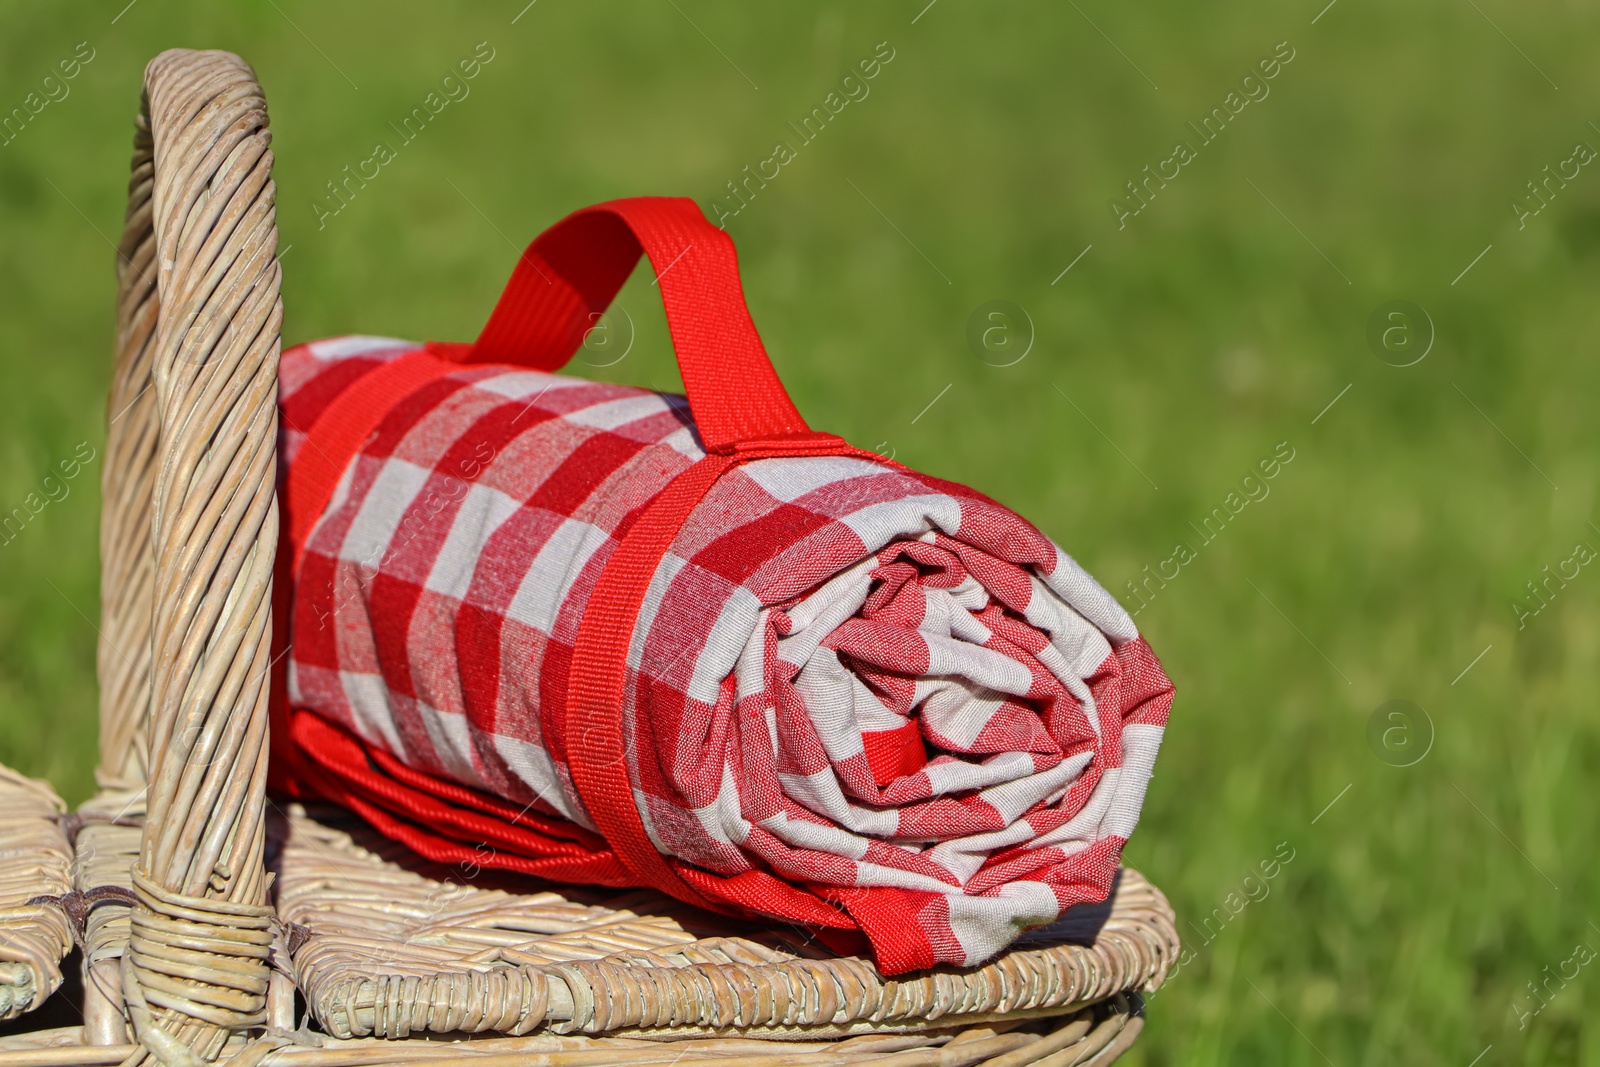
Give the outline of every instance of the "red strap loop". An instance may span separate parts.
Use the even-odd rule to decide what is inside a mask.
[[[576,211],[537,237],[520,258],[511,279],[465,362],[511,363],[553,372],[574,355],[588,329],[610,303],[644,252],[654,268],[685,389],[702,441],[709,452],[727,454],[743,439],[805,434],[809,429],[778,378],[748,312],[740,283],[736,249],[726,233],[710,224],[692,199],[673,197],[644,197],[611,201]]]
[[[431,344],[366,375],[347,389],[313,425],[289,475],[288,571],[296,576],[305,542],[351,459],[396,404],[463,364],[500,363],[553,372],[567,363],[644,253],[654,268],[688,400],[707,455],[675,478],[639,516],[605,565],[587,602],[572,653],[566,708],[567,760],[579,795],[608,846],[586,876],[607,885],[625,878],[706,908],[802,915],[808,924],[845,929],[856,924],[808,889],[786,885],[761,870],[723,879],[659,854],[650,840],[630,782],[622,716],[629,646],[648,587],[682,524],[720,477],[743,462],[769,457],[841,455],[888,462],[831,434],[810,431],[779,380],[746,309],[733,242],[687,198],[638,198],[614,201],[579,210],[541,234],[524,252],[486,327],[472,346]],[[383,775],[335,769],[338,759],[306,762],[296,757],[301,774],[333,797],[354,805],[375,825],[408,841],[417,836],[386,813],[407,804]],[[553,850],[572,847],[533,833],[537,854],[555,862]],[[281,698],[275,704],[275,737],[291,733]],[[310,723],[294,732],[304,744]]]

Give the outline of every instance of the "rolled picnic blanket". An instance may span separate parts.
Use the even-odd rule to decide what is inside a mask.
[[[779,383],[745,309],[732,242],[685,199],[616,200],[572,214],[529,246],[479,340],[467,346],[346,336],[285,351],[280,372],[287,526],[278,584],[282,660],[273,736],[277,788],[343,802],[389,836],[438,861],[588,884],[652,887],[714,911],[798,925],[840,951],[870,950],[882,973],[982,962],[1075,903],[1104,900],[1141,806],[1172,698],[1172,687],[1127,614],[1075,561],[1025,520],[985,496],[808,429]],[[644,252],[655,270],[688,398],[556,375]]]

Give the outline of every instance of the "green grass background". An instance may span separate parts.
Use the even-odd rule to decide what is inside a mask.
[[[8,5],[0,13],[0,110],[16,106],[83,40],[96,58],[0,155],[0,510],[19,505],[82,440],[101,447],[113,311],[113,260],[142,64],[165,46],[229,47],[256,65],[273,108],[288,341],[349,332],[469,339],[484,319],[522,243],[573,207],[616,196],[676,192],[707,205],[884,40],[895,59],[732,223],[751,307],[786,383],[813,424],[990,493],[1033,519],[1121,596],[1277,445],[1289,441],[1295,460],[1138,617],[1179,688],[1170,729],[1129,858],[1168,891],[1197,955],[1155,998],[1133,1064],[1600,1063],[1600,968],[1585,968],[1522,1028],[1515,1009],[1583,943],[1600,950],[1596,799],[1600,568],[1587,567],[1520,631],[1511,602],[1596,531],[1600,167],[1590,164],[1520,231],[1509,204],[1541,170],[1600,140],[1596,4],[1513,5],[1505,0],[1303,3],[1005,4],[722,6],[693,0],[587,3],[479,3],[95,3]],[[0,552],[0,760],[54,782],[71,803],[92,791],[98,460]],[[1120,231],[1107,204],[1284,40],[1296,57],[1226,131]],[[464,101],[454,103],[321,230],[311,203],[483,40],[496,51]],[[638,330],[627,359],[592,375],[675,388],[656,292],[641,273],[620,296]],[[1363,338],[1369,314],[1393,298],[1421,303],[1437,328],[1431,352],[1406,369],[1380,363]],[[1026,308],[1037,335],[1025,360],[1005,368],[979,360],[964,339],[972,310],[997,297]],[[1414,767],[1389,767],[1367,744],[1368,716],[1389,699],[1414,700],[1432,718],[1432,748]],[[1295,855],[1269,888],[1208,941],[1197,925],[1284,841]]]

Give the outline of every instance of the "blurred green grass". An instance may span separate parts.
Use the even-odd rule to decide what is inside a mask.
[[[1140,828],[1126,854],[1170,893],[1196,957],[1155,998],[1133,1064],[1600,1063],[1600,978],[1583,971],[1522,1028],[1515,1007],[1582,942],[1600,948],[1596,797],[1600,577],[1586,568],[1519,632],[1512,602],[1595,530],[1600,176],[1587,167],[1520,231],[1509,202],[1580,139],[1599,146],[1594,5],[1443,4],[1145,5],[811,5],[805,11],[706,4],[196,3],[118,1],[0,11],[0,110],[15,107],[83,40],[96,56],[0,155],[0,511],[20,506],[82,442],[101,447],[112,319],[113,262],[142,63],[165,46],[229,47],[257,66],[273,109],[288,341],[353,331],[460,340],[475,334],[523,242],[570,209],[611,196],[679,192],[709,205],[884,40],[894,61],[732,221],[752,310],[791,392],[814,424],[990,493],[1032,518],[1117,593],[1162,559],[1280,441],[1296,458],[1138,616],[1180,692]],[[98,460],[0,549],[0,760],[54,781],[73,803],[92,791]],[[1283,40],[1296,59],[1122,231],[1108,205]],[[312,204],[484,40],[496,53],[479,78],[321,229]],[[627,359],[590,375],[675,388],[656,291],[637,275],[620,297],[639,332]],[[1438,332],[1426,360],[1403,369],[1376,360],[1363,337],[1372,310],[1401,297],[1425,306]],[[996,297],[1027,309],[1037,339],[1019,364],[992,367],[966,346],[968,316]],[[1367,745],[1368,716],[1396,697],[1427,709],[1437,736],[1416,766],[1386,766]],[[1209,942],[1197,924],[1283,841],[1296,858]]]

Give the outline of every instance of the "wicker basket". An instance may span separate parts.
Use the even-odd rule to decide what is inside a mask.
[[[480,1065],[712,1064],[752,1067],[869,1062],[887,1067],[1107,1063],[1133,1042],[1143,1024],[1139,993],[1160,984],[1179,947],[1169,906],[1137,872],[1122,871],[1111,898],[1028,936],[988,965],[885,979],[867,959],[831,957],[795,930],[757,928],[697,911],[651,891],[610,892],[554,887],[428,864],[334,808],[278,807],[265,794],[272,580],[278,533],[276,383],[282,315],[266,104],[251,69],[230,53],[170,50],[147,67],[119,265],[116,354],[103,485],[100,794],[71,815],[45,785],[0,772],[0,1020],[37,1008],[62,985],[62,962],[77,944],[83,965],[82,1026],[0,1035],[0,1065],[151,1063],[180,1067],[216,1060],[337,1067],[471,1057]]]

